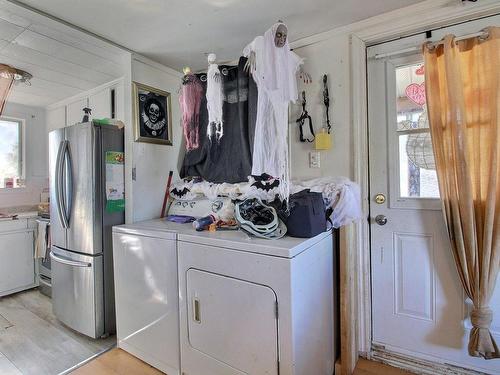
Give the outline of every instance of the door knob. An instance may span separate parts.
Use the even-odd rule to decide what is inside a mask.
[[[375,218],[375,222],[379,225],[385,225],[387,222],[387,217],[384,215],[377,215]]]

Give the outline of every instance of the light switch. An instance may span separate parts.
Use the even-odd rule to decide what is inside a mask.
[[[316,151],[311,151],[309,154],[309,167],[312,168],[320,168],[320,152]]]

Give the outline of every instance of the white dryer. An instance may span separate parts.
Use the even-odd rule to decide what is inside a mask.
[[[334,273],[333,242],[331,232],[326,232],[310,239],[300,239],[288,237],[278,240],[252,239],[242,232],[196,232],[184,230],[178,233],[178,253],[181,363],[182,373],[188,375],[235,375],[244,374],[265,375],[332,375],[334,371],[335,352],[334,341]]]

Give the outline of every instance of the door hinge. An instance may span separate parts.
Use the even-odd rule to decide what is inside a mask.
[[[136,167],[133,167],[132,170],[132,181],[136,181]]]

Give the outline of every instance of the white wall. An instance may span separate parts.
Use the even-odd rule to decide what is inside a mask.
[[[159,145],[137,142],[133,142],[133,122],[127,125],[126,142],[132,142],[132,148],[128,150],[127,157],[132,157],[131,163],[136,172],[136,178],[131,185],[132,193],[128,195],[127,204],[132,206],[132,217],[127,214],[127,221],[140,221],[159,217],[163,200],[168,175],[170,170],[174,171],[174,180],[179,178],[178,173],[178,168],[183,156],[183,147],[181,147],[183,141],[182,130],[180,126],[180,112],[178,102],[178,95],[182,74],[143,57],[135,56],[132,59],[132,68],[131,77],[133,81],[151,86],[171,93],[173,141],[173,145]]]
[[[46,135],[46,118],[45,109],[38,107],[32,107],[14,103],[7,102],[3,115],[22,119],[26,120],[25,127],[25,153],[26,187],[18,189],[0,189],[0,207],[10,207],[28,205],[33,205],[39,203],[41,191],[48,186],[47,136]]]
[[[294,51],[305,59],[305,68],[313,79],[313,83],[306,85],[301,83],[299,90],[305,89],[308,102],[307,109],[312,117],[316,133],[323,126],[325,115],[322,92],[323,88],[322,81],[323,74],[328,74],[330,97],[330,117],[332,126],[333,146],[331,150],[321,152],[321,167],[317,169],[309,168],[309,151],[313,151],[313,144],[299,142],[297,125],[294,123],[301,110],[300,105],[292,106],[290,122],[290,146],[291,154],[290,161],[292,178],[310,178],[333,175],[353,178],[352,167],[352,139],[350,123],[351,119],[349,45],[349,38],[347,34],[342,34],[309,46],[298,48]],[[169,170],[174,170],[174,180],[179,178],[178,170],[183,157],[183,140],[178,102],[178,91],[182,74],[164,66],[138,55],[132,55],[131,80],[158,88],[171,93],[173,138],[173,146],[148,144],[133,141],[133,123],[131,118],[127,122],[126,137],[128,165],[126,187],[127,191],[127,222],[134,222],[159,217]],[[135,168],[136,179],[130,183],[132,168]]]
[[[351,119],[349,45],[349,38],[347,34],[342,34],[320,42],[293,50],[300,56],[305,59],[304,69],[311,75],[313,83],[305,85],[302,81],[299,87],[299,99],[301,90],[306,90],[307,109],[312,119],[316,135],[325,123],[325,108],[323,102],[323,86],[322,79],[324,74],[328,74],[328,82],[330,101],[330,121],[332,125],[332,149],[320,152],[320,169],[309,168],[309,152],[314,150],[314,143],[300,142],[298,126],[295,122],[301,111],[301,98],[297,105],[291,106],[290,131],[290,144],[291,156],[290,161],[292,178],[310,178],[328,176],[344,176],[352,178],[352,140],[350,123]]]

